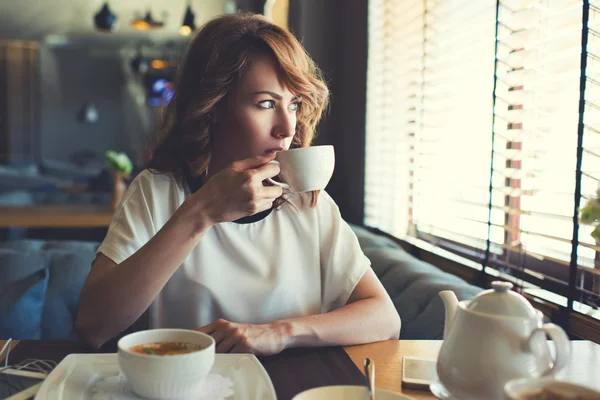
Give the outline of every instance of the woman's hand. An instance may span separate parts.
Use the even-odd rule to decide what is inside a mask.
[[[277,323],[261,325],[256,325],[235,323],[220,319],[196,330],[210,335],[215,339],[216,345],[216,352],[221,353],[249,353],[262,356],[275,355],[282,351],[286,346],[288,335],[285,323]]]
[[[213,225],[217,223],[233,221],[237,219],[264,211],[272,207],[274,201],[282,195],[282,188],[278,186],[266,186],[262,184],[264,180],[278,175],[280,171],[278,163],[268,163],[274,159],[274,155],[259,156],[233,163],[207,180],[203,187],[186,200],[187,206],[192,208],[192,215],[201,214],[208,225]]]

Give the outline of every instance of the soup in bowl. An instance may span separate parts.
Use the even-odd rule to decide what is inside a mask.
[[[120,368],[136,394],[143,397],[158,400],[187,397],[196,395],[200,393],[206,377],[212,368],[215,360],[215,342],[211,336],[191,330],[175,329],[157,329],[133,333],[121,338],[118,343],[118,360]]]
[[[128,350],[134,353],[150,355],[165,356],[184,354],[202,350],[207,347],[200,345],[183,342],[155,342],[151,343],[143,344],[133,346]]]

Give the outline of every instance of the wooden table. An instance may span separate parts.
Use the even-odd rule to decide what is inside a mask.
[[[372,359],[375,365],[376,377],[376,387],[403,393],[416,399],[436,399],[431,393],[419,390],[402,389],[401,385],[402,361],[402,356],[416,356],[427,358],[436,359],[443,341],[399,340],[401,341],[388,341],[364,345],[347,347],[345,349],[355,364],[362,370],[364,358],[368,357]],[[590,341],[571,341],[571,358],[566,368],[558,374],[557,378],[587,386],[600,391],[600,382],[598,370],[600,363],[600,345]]]
[[[387,341],[363,345],[345,347],[345,351],[362,372],[364,358],[369,357],[374,361],[376,368],[376,387],[405,394],[416,399],[436,399],[429,391],[403,389],[401,386],[402,356],[416,356],[435,359],[443,341],[400,340],[402,341]],[[562,379],[581,384],[600,390],[600,381],[598,377],[598,367],[600,363],[600,345],[587,341],[572,341],[572,354],[571,359],[566,369],[557,376]],[[11,347],[15,348],[19,341],[13,341]],[[4,345],[5,341],[0,339],[0,350]],[[3,361],[3,356],[0,356],[0,361]]]
[[[394,341],[393,340],[357,346],[349,346],[344,348],[346,352],[361,371],[363,370],[364,359],[368,357],[375,363],[375,369],[376,387],[393,391],[405,394],[416,399],[437,399],[429,391],[405,389],[401,387],[402,365],[402,357],[407,356],[416,356],[427,358],[436,359],[441,347],[442,341],[428,340],[406,340]]]
[[[0,206],[0,228],[17,227],[65,228],[82,227],[86,228],[95,227],[108,227],[114,212],[110,205],[98,204],[58,204],[54,205],[39,205],[17,206]]]

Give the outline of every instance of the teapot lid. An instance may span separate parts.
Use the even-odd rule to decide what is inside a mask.
[[[513,286],[511,282],[495,281],[492,284],[492,289],[486,290],[481,293],[468,303],[467,309],[480,313],[498,316],[519,317],[523,317],[531,319],[536,319],[537,315],[536,311],[532,305],[521,295],[511,290]]]

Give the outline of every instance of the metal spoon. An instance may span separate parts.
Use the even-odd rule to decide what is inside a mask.
[[[364,373],[367,378],[368,383],[367,388],[368,386],[368,392],[369,400],[375,400],[375,366],[371,359],[367,358],[364,361]]]

